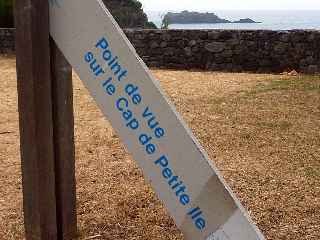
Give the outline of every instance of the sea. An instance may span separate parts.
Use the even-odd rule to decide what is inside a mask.
[[[250,30],[294,30],[298,29],[311,30],[320,30],[320,10],[292,10],[288,11],[280,10],[213,10],[207,12],[212,12],[222,18],[234,21],[244,18],[250,18],[255,21],[260,23],[243,24],[235,23],[213,24],[175,24],[169,25],[169,29],[227,29]],[[150,21],[152,21],[159,27],[161,26],[162,18],[169,11],[146,11]]]

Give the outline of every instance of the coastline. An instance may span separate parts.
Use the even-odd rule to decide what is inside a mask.
[[[294,30],[298,29],[315,30],[320,30],[320,20],[318,16],[320,15],[320,10],[291,10],[289,11],[283,10],[217,10],[211,10],[214,12],[221,18],[227,18],[233,21],[248,17],[263,23],[259,24],[245,24],[239,25],[234,23],[214,24],[179,24],[170,25],[168,29],[230,29],[253,30]],[[147,10],[146,12],[149,18],[149,20],[155,22],[159,28],[161,24],[161,17],[168,11],[153,11]]]

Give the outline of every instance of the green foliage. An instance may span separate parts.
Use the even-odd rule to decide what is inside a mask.
[[[135,0],[131,0],[130,2],[129,0],[129,6],[135,9],[135,10],[139,10],[142,9],[142,5],[139,1]]]
[[[145,26],[146,29],[157,29],[157,27],[154,23],[149,21],[149,22],[146,23]]]
[[[0,28],[10,28],[14,26],[13,8],[13,0],[0,0]]]
[[[147,15],[143,12],[142,8],[142,4],[137,0],[104,0],[104,1],[121,27],[126,28],[146,28],[153,29],[157,28],[156,25],[148,21]],[[14,0],[0,0],[0,28],[9,28],[14,27],[14,21],[13,10]]]
[[[164,16],[162,20],[161,29],[169,29],[169,25],[170,25],[169,19],[165,16]]]
[[[103,1],[107,7],[111,12],[113,16],[119,25],[123,28],[155,28],[156,26],[148,21],[148,19],[147,15],[143,12],[142,5],[138,0],[103,0]]]

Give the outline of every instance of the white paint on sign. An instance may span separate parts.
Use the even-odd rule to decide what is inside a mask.
[[[144,172],[145,178],[149,181],[179,227],[187,240],[203,239],[220,240],[260,240],[264,239],[258,229],[252,224],[239,202],[226,185],[216,169],[208,159],[206,154],[174,108],[164,95],[157,82],[152,76],[108,11],[104,6],[101,0],[52,0],[50,7],[50,32],[55,41],[86,86],[104,114],[111,123],[125,144]]]

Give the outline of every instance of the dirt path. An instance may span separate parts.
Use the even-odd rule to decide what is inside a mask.
[[[320,240],[320,77],[294,77],[271,75],[215,73],[153,70],[153,72],[182,115],[240,199],[264,233],[268,239],[293,240]],[[141,172],[128,154],[108,123],[97,108],[76,75],[74,75],[75,113],[76,126],[77,192],[80,239],[97,236],[93,239],[132,240],[182,240],[183,238],[152,191],[142,178]],[[15,62],[14,58],[0,57],[0,211],[0,240],[23,239],[22,207],[17,104],[16,89]]]

